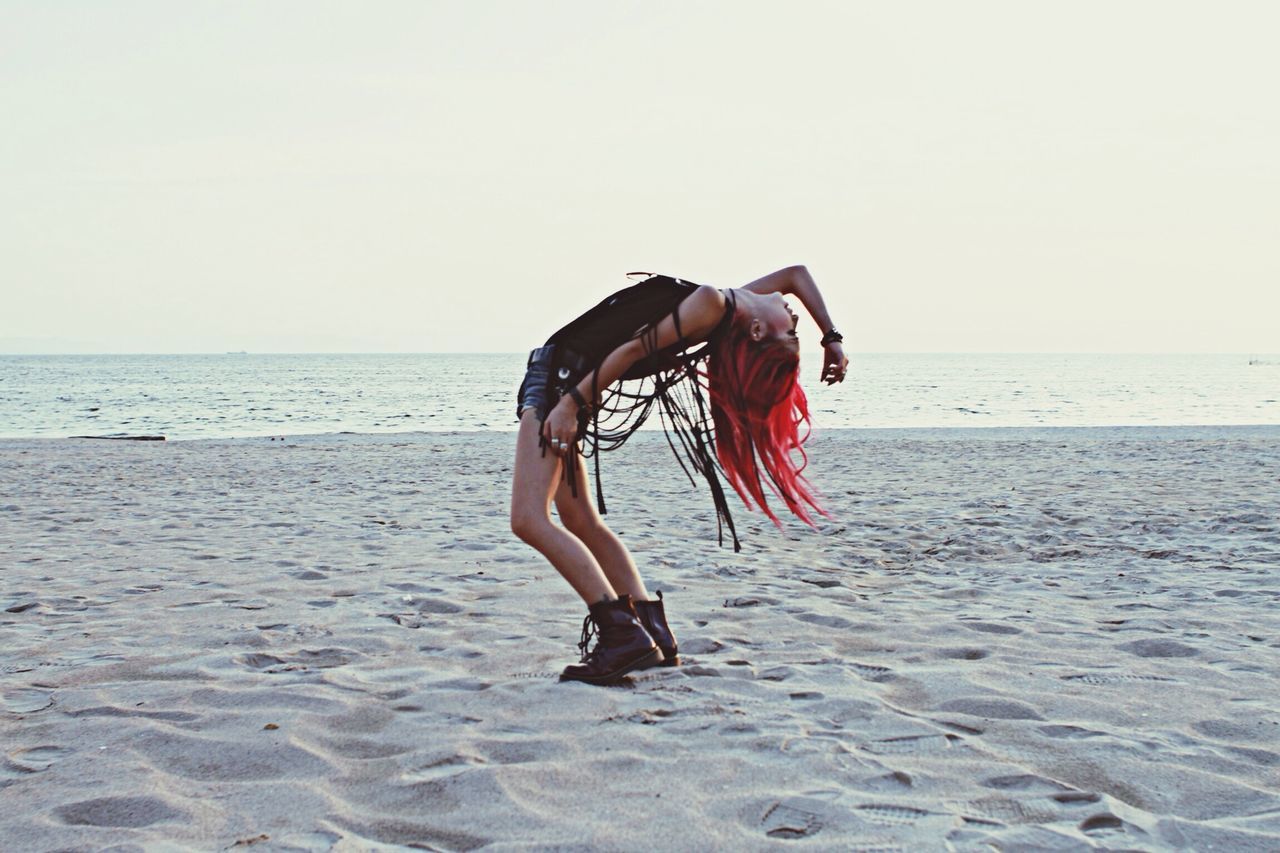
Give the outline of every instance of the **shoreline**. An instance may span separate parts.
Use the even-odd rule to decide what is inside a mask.
[[[1257,438],[1280,438],[1280,424],[1212,424],[1136,425],[1115,425],[1061,426],[900,427],[815,428],[810,441],[837,439],[875,440],[1052,440],[1066,438],[1087,439],[1150,440]],[[514,438],[516,430],[489,430],[424,430],[400,432],[380,432],[272,433],[262,435],[188,438],[163,438],[166,444],[278,442],[282,440],[294,442],[396,442],[451,437],[479,438],[488,436]],[[110,439],[131,440],[135,436],[106,434],[99,436],[0,436],[0,447],[26,442],[55,442]],[[661,434],[661,430],[647,428],[635,433],[631,440],[649,440]]]

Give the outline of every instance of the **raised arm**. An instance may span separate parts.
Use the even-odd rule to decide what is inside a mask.
[[[816,283],[804,265],[794,265],[769,274],[745,285],[742,289],[759,294],[780,293],[797,296],[822,332],[824,359],[821,381],[830,385],[843,381],[848,363],[842,348],[842,338],[835,332],[835,328]]]
[[[716,288],[702,285],[678,305],[680,331],[684,332],[684,340],[691,344],[705,340],[719,323],[725,308],[725,298]],[[576,389],[583,401],[592,406],[598,404],[600,394],[650,352],[642,338],[635,338],[619,346],[608,355],[595,371],[587,374],[578,384]],[[563,397],[550,413],[543,425],[542,434],[557,452],[565,452],[573,443],[577,433],[577,416],[579,405],[570,393]],[[669,315],[655,326],[656,340],[653,351],[669,346],[679,340],[674,319]],[[557,446],[553,439],[558,439],[562,444]]]
[[[789,295],[795,295],[805,307],[824,335],[835,328],[815,280],[804,265],[794,265],[774,272],[748,283],[741,289],[760,294],[768,294],[778,292]]]

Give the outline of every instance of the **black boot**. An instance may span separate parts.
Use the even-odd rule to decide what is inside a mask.
[[[582,637],[579,647],[582,652],[582,664],[567,666],[560,676],[561,681],[575,680],[593,684],[607,684],[615,682],[630,671],[651,666],[662,661],[662,653],[640,623],[629,595],[624,595],[615,600],[603,600],[590,606],[588,616],[584,619]],[[587,649],[593,632],[597,635],[596,647],[588,653]]]
[[[679,666],[679,661],[677,641],[666,620],[662,592],[657,591],[657,601],[646,601],[638,600],[634,602],[635,609],[641,623],[662,653],[663,660],[648,665]]]

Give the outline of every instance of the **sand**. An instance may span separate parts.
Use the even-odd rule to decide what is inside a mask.
[[[710,499],[685,481],[660,435],[644,434],[605,461],[610,521],[632,547],[652,589],[663,590],[685,662],[611,689],[556,682],[558,671],[573,660],[584,608],[544,561],[510,534],[506,515],[513,435],[488,433],[163,442],[0,440],[0,848],[7,850],[327,849],[700,850],[1280,849],[1280,428],[829,432],[812,440],[812,470],[834,516],[816,532],[738,512],[744,552],[717,547]]]

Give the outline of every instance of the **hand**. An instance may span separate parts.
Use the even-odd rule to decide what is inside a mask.
[[[845,356],[840,342],[833,342],[824,346],[824,362],[821,381],[829,385],[844,381],[849,359]]]
[[[543,424],[542,434],[551,450],[559,456],[567,456],[576,444],[578,425],[575,402],[567,395],[553,408]]]

